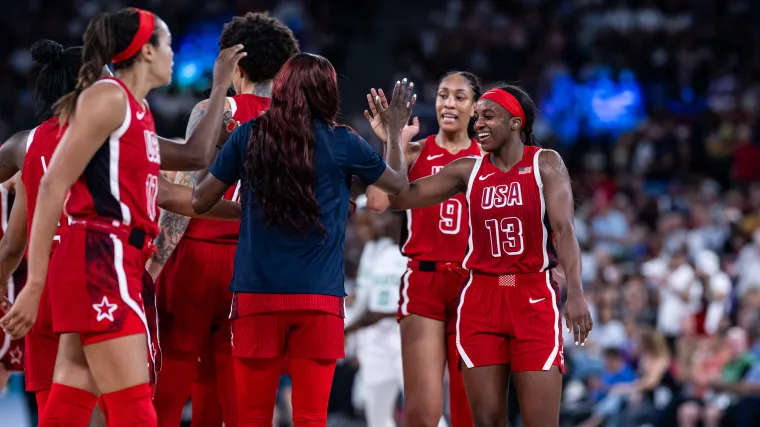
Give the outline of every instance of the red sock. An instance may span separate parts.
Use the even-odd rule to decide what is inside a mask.
[[[151,400],[151,387],[146,383],[125,389],[102,395],[109,417],[109,427],[157,427],[158,423],[156,413]]]
[[[39,425],[41,427],[87,427],[97,400],[96,396],[85,390],[54,383],[51,388],[47,403],[45,405],[45,411],[42,415]]]
[[[450,381],[449,386],[451,427],[470,427],[474,424],[468,400],[465,391],[462,377],[462,373],[459,366],[459,357],[456,345],[456,334],[449,334],[447,338],[448,364],[448,368]]]
[[[209,364],[205,366],[199,366],[200,371],[196,382],[192,387],[191,393],[192,409],[191,427],[221,426],[223,422],[222,411],[219,400],[217,396],[217,385],[216,376],[213,370],[213,364]]]
[[[271,427],[277,390],[282,369],[282,358],[261,359],[255,358],[236,358],[234,360],[234,370],[236,379],[238,427]]]
[[[38,410],[38,414],[43,414],[46,405],[50,395],[51,389],[47,389],[45,390],[35,392],[35,396]]]
[[[214,356],[215,364],[215,374],[216,383],[217,401],[221,406],[223,421],[225,426],[238,426],[236,380],[233,359],[231,353],[227,352],[217,351]],[[218,423],[214,425],[222,425]]]
[[[334,359],[300,359],[291,357],[289,362],[290,366],[290,374],[293,384],[292,390],[293,420],[294,427],[325,427],[327,420],[327,410],[336,362]]]
[[[155,386],[155,394],[153,400],[160,427],[176,427],[180,425],[183,409],[190,395],[191,389],[197,375],[197,356],[168,354],[164,353],[162,360],[162,368]]]

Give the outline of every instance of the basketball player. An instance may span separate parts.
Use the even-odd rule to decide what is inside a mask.
[[[451,417],[452,427],[467,427],[472,425],[472,418],[463,385],[456,346],[456,309],[463,279],[467,273],[460,267],[467,247],[468,229],[468,216],[464,195],[459,194],[439,205],[407,210],[401,248],[402,253],[409,258],[408,268],[402,279],[398,311],[401,328],[404,376],[406,424],[413,427],[428,427],[436,424],[443,412],[443,369],[448,364]],[[475,105],[481,93],[480,80],[472,73],[460,71],[446,73],[439,83],[436,95],[435,111],[439,127],[438,133],[405,146],[405,155],[409,170],[409,180],[415,180],[435,173],[454,160],[464,157],[482,155],[472,128]],[[380,139],[384,139],[383,127],[374,105],[374,98],[379,95],[373,89],[368,101],[372,115],[366,110],[365,115]],[[371,186],[368,192],[368,208],[384,211],[388,206],[388,196]],[[408,138],[414,137],[419,126],[406,126]]]
[[[565,313],[568,326],[573,331],[575,341],[582,344],[593,326],[581,285],[580,253],[573,227],[573,201],[568,173],[562,160],[556,152],[536,147],[532,135],[535,107],[529,96],[521,89],[514,86],[502,86],[485,93],[476,104],[475,113],[477,119],[475,126],[481,146],[488,154],[481,158],[465,158],[454,161],[436,174],[414,181],[400,194],[389,197],[393,209],[409,209],[435,205],[459,193],[465,193],[469,211],[469,249],[462,265],[471,272],[460,298],[457,321],[457,346],[464,365],[463,376],[475,426],[507,425],[507,399],[509,376],[513,374],[524,423],[531,426],[558,426],[563,361],[559,292],[550,272],[560,260],[569,286]]]
[[[3,195],[3,213],[10,211],[10,217],[2,221],[7,231],[0,242],[0,289],[5,289],[5,284],[12,284],[11,275],[22,261],[26,248],[29,226],[26,219],[32,217],[39,183],[62,134],[53,113],[53,103],[76,86],[76,75],[82,63],[82,47],[65,48],[52,40],[40,40],[31,47],[31,55],[34,62],[33,73],[36,77],[32,93],[38,110],[38,116],[44,123],[24,134],[28,135],[24,145],[23,173],[15,178],[15,202],[11,211],[7,200],[5,188],[0,189]],[[44,410],[52,382],[53,370],[58,344],[58,337],[53,333],[50,321],[50,311],[49,290],[42,294],[40,318],[31,329],[24,342],[12,341],[22,344],[21,350],[9,351],[9,355],[23,363],[27,390],[35,393],[39,412]],[[159,203],[165,207],[195,213],[189,208],[191,191],[164,181],[160,183]],[[233,217],[240,206],[221,204],[215,207],[215,215]],[[55,236],[58,242],[67,225],[67,219],[63,216]],[[31,199],[27,205],[27,187],[31,195]]]
[[[212,156],[222,117],[208,117],[213,127],[199,142],[187,143],[180,151],[177,144],[163,144],[156,138],[152,116],[144,99],[149,90],[170,83],[172,71],[171,35],[165,23],[149,12],[136,9],[125,9],[111,14],[100,14],[90,22],[84,36],[83,62],[76,89],[58,102],[58,114],[61,124],[68,127],[40,184],[30,241],[30,280],[11,311],[0,321],[5,330],[22,335],[33,323],[45,281],[52,241],[65,197],[68,213],[73,219],[51,262],[51,293],[53,328],[60,337],[53,387],[40,425],[86,426],[95,403],[96,393],[101,392],[111,426],[157,426],[156,416],[151,401],[146,355],[151,347],[145,315],[139,302],[145,262],[150,249],[150,239],[157,234],[156,216],[160,165],[169,170],[182,170],[203,167]],[[230,73],[241,56],[241,45],[222,52],[215,66],[214,83],[210,104],[222,110]],[[97,80],[107,63],[112,63],[118,77]]]
[[[211,355],[217,384],[218,399],[222,406],[224,423],[231,426],[237,425],[235,414],[236,399],[230,341],[229,311],[233,294],[227,289],[232,278],[235,251],[240,227],[240,223],[190,219],[176,214],[163,213],[159,222],[161,230],[156,242],[157,249],[152,258],[148,269],[157,280],[159,323],[163,355],[162,371],[154,399],[160,427],[175,427],[179,425],[184,404],[190,396],[199,356]],[[231,76],[236,95],[227,99],[225,108],[231,113],[231,126],[251,120],[268,108],[271,95],[272,80],[284,63],[298,51],[298,44],[291,30],[280,21],[264,13],[250,13],[236,17],[225,25],[219,41],[221,50],[241,43],[249,56],[242,59]],[[188,136],[194,132],[199,119],[205,114],[207,101],[201,101],[194,110],[187,127]],[[192,187],[194,182],[193,173],[179,173],[175,182]],[[239,201],[240,186],[240,181],[225,194],[225,199]],[[202,351],[201,347],[207,344],[214,348],[211,352]],[[193,405],[194,413],[202,405]]]
[[[392,318],[398,307],[396,297],[400,280],[406,269],[407,260],[398,250],[401,221],[397,214],[388,212],[378,213],[369,211],[373,221],[373,227],[376,231],[377,239],[366,244],[359,265],[357,279],[357,296],[350,312],[351,316],[346,315],[346,332],[348,332],[368,314],[386,314],[387,317],[357,331],[357,354],[360,372],[357,377],[359,390],[363,397],[366,419],[368,427],[395,427],[394,413],[403,384],[400,329],[398,323]]]
[[[300,53],[291,58],[274,79],[270,109],[259,117],[240,126],[234,133],[207,174],[195,185],[193,204],[197,212],[205,212],[242,178],[245,191],[242,195],[243,215],[230,290],[234,292],[232,311],[232,348],[237,383],[239,426],[271,427],[277,387],[286,355],[293,384],[293,424],[300,426],[324,426],[336,359],[344,357],[344,239],[350,204],[350,181],[355,174],[367,184],[376,183],[383,191],[394,192],[407,185],[405,175],[395,171],[406,168],[400,144],[400,133],[409,116],[414,101],[406,84],[397,83],[387,114],[389,141],[387,145],[388,167],[365,141],[349,129],[334,123],[339,109],[339,95],[335,68],[322,56]]]

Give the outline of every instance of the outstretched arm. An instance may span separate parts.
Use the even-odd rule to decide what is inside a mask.
[[[159,185],[158,204],[165,212],[170,213],[178,214],[183,217],[223,220],[239,220],[241,216],[241,208],[239,203],[227,200],[222,200],[213,207],[208,213],[200,215],[193,210],[192,203],[192,189],[186,186],[169,182],[170,181],[161,178]]]
[[[11,276],[18,266],[23,258],[28,243],[27,228],[27,204],[25,188],[18,173],[15,178],[16,182],[15,189],[15,197],[14,202],[5,233],[0,241],[0,295],[4,295],[7,290],[7,284]]]
[[[389,196],[390,205],[393,210],[404,210],[435,205],[443,202],[458,194],[467,190],[468,180],[477,159],[468,157],[455,160],[445,167],[438,173],[413,181],[399,194]]]
[[[574,204],[569,174],[563,161],[559,154],[551,150],[543,150],[539,155],[539,166],[547,212],[556,244],[559,261],[563,268],[567,282],[568,296],[565,309],[565,314],[568,328],[572,330],[576,344],[583,344],[592,328],[593,324],[584,295],[581,278],[581,259],[579,245],[574,230]]]

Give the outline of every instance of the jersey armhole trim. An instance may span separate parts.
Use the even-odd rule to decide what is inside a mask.
[[[471,201],[471,192],[474,184],[475,178],[478,174],[483,161],[483,157],[477,157],[470,175],[466,192],[466,201],[469,215],[468,216],[469,227],[468,248],[467,253],[462,263],[462,268],[467,269],[467,263],[473,251],[474,246],[473,243],[473,229],[472,222]]]
[[[117,87],[122,91],[125,96],[126,108],[125,113],[125,117],[122,123],[110,136],[110,138],[120,139],[124,135],[128,129],[131,122],[131,111],[129,99],[129,95],[125,89],[119,83],[114,80],[110,79],[102,79],[97,81],[93,84],[109,83]]]
[[[230,108],[231,116],[234,118],[235,115],[237,110],[237,106],[236,102],[233,97],[227,97],[226,99],[229,103],[230,104]]]
[[[534,176],[538,189],[540,202],[541,216],[542,242],[541,240],[543,263],[540,272],[545,272],[549,264],[549,261],[547,247],[548,231],[544,222],[546,219],[546,203],[544,195],[542,178],[540,172],[540,154],[545,149],[538,149],[534,155],[533,162],[533,170]]]
[[[28,152],[30,148],[34,138],[36,131],[37,130],[39,126],[36,127],[30,130],[29,134],[27,136],[26,141],[25,152],[29,153]]]

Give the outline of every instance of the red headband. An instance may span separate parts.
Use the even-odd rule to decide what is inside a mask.
[[[513,95],[502,89],[491,89],[482,95],[480,99],[489,99],[497,103],[510,113],[512,116],[521,118],[521,128],[525,126],[526,121],[525,114],[521,105]]]
[[[112,57],[112,63],[116,63],[124,61],[132,57],[150,40],[155,28],[155,16],[150,12],[140,9],[133,9],[138,12],[139,18],[139,26],[137,31],[127,48]]]

